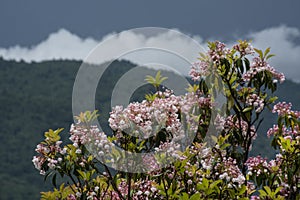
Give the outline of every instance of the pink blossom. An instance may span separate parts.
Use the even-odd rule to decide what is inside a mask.
[[[248,168],[248,174],[251,175],[254,173],[256,173],[258,175],[262,174],[263,172],[264,174],[264,169],[268,169],[268,164],[266,159],[261,157],[262,156],[258,156],[254,157],[249,157],[245,164]]]
[[[242,56],[248,55],[250,54],[254,54],[254,50],[251,44],[247,42],[240,42],[240,43],[233,46],[233,49],[237,50]]]
[[[260,98],[257,94],[251,94],[247,96],[246,102],[247,104],[254,107],[255,109],[256,107],[256,113],[260,113],[263,110],[264,106],[264,100]]]
[[[224,43],[217,41],[216,41],[210,46],[210,50],[207,53],[213,63],[218,65],[220,63],[220,59],[222,59],[226,57],[226,55],[230,53],[230,51],[226,46]]]
[[[269,137],[276,134],[277,132],[278,134],[279,129],[278,125],[272,125],[274,126],[267,131],[267,136]]]
[[[265,71],[269,71],[273,76],[273,78],[278,79],[280,82],[281,84],[285,79],[285,77],[283,73],[278,72],[265,61],[263,60],[259,57],[255,57],[251,66],[250,65],[250,70],[246,72],[243,76],[244,81],[249,81],[258,73]]]
[[[206,61],[199,61],[201,62],[196,62],[192,64],[191,69],[189,73],[189,74],[192,78],[193,81],[200,81],[201,78],[207,76],[209,73],[208,68],[209,70],[209,63]]]
[[[284,102],[280,102],[275,105],[274,106],[272,112],[275,113],[277,112],[279,116],[283,116],[287,114],[290,115],[292,111],[291,110],[292,105],[293,104]]]
[[[241,119],[240,121],[236,116],[231,115],[226,118],[224,126],[224,130],[228,132],[228,131],[236,129],[237,130],[241,130],[244,137],[246,137],[248,133],[248,126],[247,122]],[[254,126],[251,126],[250,129],[250,137],[253,139],[255,139],[257,135],[256,132],[256,130]]]

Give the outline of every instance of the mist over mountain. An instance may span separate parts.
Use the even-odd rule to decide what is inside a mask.
[[[31,44],[30,46],[24,46],[17,43],[8,47],[4,47],[0,46],[0,57],[11,60],[31,62],[40,62],[50,60],[75,60],[79,61],[87,59],[95,63],[102,63],[116,59],[122,59],[129,60],[134,63],[143,64],[148,61],[147,59],[152,58],[150,62],[163,63],[167,58],[168,64],[186,75],[188,73],[182,68],[183,64],[178,62],[170,53],[174,53],[187,60],[191,63],[197,61],[200,52],[204,52],[207,46],[207,41],[219,40],[226,43],[229,48],[236,44],[236,40],[242,38],[250,41],[254,47],[264,50],[271,46],[271,53],[277,55],[269,60],[270,64],[279,71],[284,73],[289,79],[300,83],[300,71],[296,68],[299,66],[298,59],[300,52],[300,28],[288,25],[283,23],[249,31],[244,34],[235,36],[228,40],[217,37],[213,34],[208,38],[203,36],[201,31],[196,33],[187,33],[180,29],[152,28],[141,28],[123,31],[119,33],[113,32],[108,33],[97,39],[91,36],[83,37],[68,29],[64,28],[57,29],[57,31],[51,33],[40,42]],[[148,48],[154,48],[156,52],[144,52]],[[167,50],[170,54],[165,54]],[[164,53],[158,49],[164,50]]]

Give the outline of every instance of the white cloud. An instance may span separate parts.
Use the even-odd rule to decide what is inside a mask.
[[[149,36],[140,32],[132,31],[127,31],[117,35],[113,34],[108,34],[100,41],[90,38],[83,39],[64,29],[62,29],[54,33],[50,34],[48,38],[36,45],[31,47],[24,47],[16,46],[8,48],[0,48],[0,55],[5,59],[23,60],[28,62],[33,61],[39,61],[55,59],[73,59],[80,60],[84,59],[89,55],[89,60],[96,60],[99,62],[107,61],[118,57],[125,52],[127,53],[120,58],[125,58],[140,64],[151,63],[152,59],[157,57],[157,62],[163,62],[168,60],[168,65],[174,65],[176,69],[180,70],[178,61],[171,62],[174,55],[148,51],[143,52],[136,50],[141,47],[155,47],[172,51],[182,56],[190,62],[195,61],[199,52],[203,50],[186,36],[178,34],[177,30],[172,30]],[[276,57],[272,58],[271,63],[278,70],[285,73],[288,78],[296,81],[300,81],[300,73],[298,59],[300,55],[300,45],[293,41],[300,38],[300,29],[289,27],[283,25],[277,27],[267,28],[260,31],[250,33],[240,38],[242,39],[247,38],[252,39],[254,47],[264,49],[270,46],[272,53],[276,54]],[[192,36],[196,40],[204,47],[203,41],[201,36]],[[101,42],[101,47],[94,48]],[[184,74],[188,70],[185,65]],[[92,54],[88,54],[93,50],[95,51]],[[231,44],[235,42],[228,42]]]
[[[24,47],[16,46],[8,48],[9,49],[0,48],[0,56],[6,59],[14,59],[18,61],[22,59],[23,60],[28,62],[33,61],[39,61],[55,59],[82,59],[85,54],[86,56],[88,52],[98,44],[98,41],[90,38],[82,39],[76,35],[71,33],[63,28],[58,31],[50,34],[47,39],[36,45],[31,47]]]
[[[300,82],[300,65],[299,61],[300,53],[300,45],[293,42],[297,39],[300,39],[300,30],[296,28],[289,27],[282,25],[283,26],[268,28],[261,31],[251,33],[247,36],[253,40],[253,45],[260,49],[266,49],[267,47],[271,47],[271,53],[274,53],[276,56],[270,59],[270,63],[279,71],[283,72],[287,78],[295,81]]]

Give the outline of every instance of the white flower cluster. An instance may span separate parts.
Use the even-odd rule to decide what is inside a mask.
[[[70,139],[73,143],[73,145],[77,148],[76,152],[77,154],[81,154],[82,153],[80,147],[80,145],[86,145],[86,146],[94,155],[95,156],[101,159],[101,160],[109,155],[110,155],[112,149],[115,145],[111,142],[108,140],[107,135],[103,132],[101,132],[99,128],[97,126],[93,125],[89,127],[84,127],[82,124],[78,123],[76,125],[72,124],[70,129],[70,133],[71,135]]]
[[[165,97],[163,98],[157,97],[151,102],[145,100],[141,102],[130,103],[126,108],[119,106],[114,107],[111,113],[110,112],[109,124],[112,129],[117,132],[126,132],[143,139],[149,138],[151,136],[156,135],[156,133],[163,129],[172,134],[173,138],[181,139],[185,134],[182,124],[182,119],[179,118],[179,112],[186,117],[186,123],[191,124],[190,129],[196,131],[198,124],[196,117],[197,111],[204,106],[210,106],[210,99],[208,98],[199,97],[193,93],[189,93],[184,96],[166,95],[164,93],[157,95]]]
[[[265,61],[264,61],[260,58],[259,57],[255,57],[251,66],[249,71],[243,75],[243,80],[248,82],[249,81],[257,74],[264,71],[269,71],[275,80],[272,82],[276,83],[278,79],[280,82],[280,83],[284,82],[285,78],[284,74],[276,71],[276,70]]]
[[[110,113],[109,124],[112,130],[119,132],[123,131],[139,137],[139,138],[146,139],[156,134],[160,130],[164,128],[168,131],[177,136],[183,133],[180,130],[181,124],[178,118],[178,105],[181,98],[174,95],[169,96],[171,97],[165,98],[155,98],[154,102],[149,102],[145,100],[140,103],[138,102],[130,103],[125,109],[121,106],[117,106],[113,108],[112,112]]]
[[[230,157],[226,158],[223,158],[222,162],[218,162],[216,166],[214,167],[220,172],[219,178],[227,181],[228,182],[232,181],[233,183],[237,183],[239,187],[240,186],[245,183],[245,178],[243,174],[241,172],[237,165],[236,160]],[[229,185],[230,188],[233,185]],[[223,173],[220,173],[221,171]]]
[[[50,143],[48,144],[44,143],[38,144],[35,150],[39,155],[33,157],[32,161],[35,167],[35,168],[39,170],[41,175],[45,175],[47,170],[49,169],[53,170],[56,168],[60,168],[59,164],[62,160],[62,158],[61,156],[65,154],[65,150],[63,147],[63,150],[60,146],[62,143],[62,141],[57,141],[54,143]],[[47,138],[45,139],[49,141],[49,138]]]
[[[247,96],[246,102],[247,104],[254,107],[255,109],[256,107],[256,113],[260,113],[264,108],[264,100],[260,98],[257,94],[251,94]]]

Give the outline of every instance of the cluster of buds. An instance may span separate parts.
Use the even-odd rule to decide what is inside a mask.
[[[157,188],[155,187],[154,186],[154,182],[150,180],[141,180],[134,183],[133,188],[135,191],[132,198],[134,200],[139,200],[156,199],[163,199],[158,192],[159,192]]]
[[[248,123],[242,119],[239,120],[238,117],[231,115],[225,119],[224,128],[223,130],[227,132],[231,131],[232,130],[241,130],[243,136],[246,137],[248,133]],[[256,135],[256,130],[254,125],[253,124],[250,128],[250,136],[252,139],[256,139],[257,133]]]
[[[242,57],[243,56],[251,54],[254,54],[254,50],[251,44],[246,41],[239,41],[239,44],[234,45],[233,48],[234,49],[240,53]]]
[[[284,164],[283,156],[279,153],[280,154],[276,154],[276,158],[268,162],[267,163],[267,159],[263,158],[260,156],[253,157],[249,157],[245,164],[248,168],[248,172],[247,173],[250,177],[252,176],[256,177],[263,176],[261,177],[270,176],[271,173],[283,181],[279,182],[275,182],[275,186],[278,187],[282,187],[279,194],[287,197],[289,194],[291,189],[289,185],[287,183],[286,185],[287,177],[287,176],[283,174],[281,169],[281,165]],[[296,190],[296,187],[292,189]]]
[[[209,73],[209,66],[210,66],[208,62],[206,61],[198,61],[200,62],[196,62],[192,64],[189,74],[191,77],[193,81],[200,81],[201,78],[207,76]]]
[[[268,166],[267,159],[260,157],[262,156],[258,156],[256,157],[252,157],[248,158],[247,162],[245,163],[248,168],[248,175],[252,176],[254,173],[258,175],[268,172]]]
[[[276,71],[276,70],[265,61],[263,60],[259,57],[255,57],[253,60],[253,61],[252,65],[251,65],[249,70],[243,75],[243,80],[247,82],[248,82],[257,74],[261,72],[266,71],[270,72],[274,79],[274,81],[272,82],[276,83],[279,79],[280,83],[284,82],[285,78],[284,74]]]
[[[178,118],[178,106],[180,98],[173,95],[171,95],[167,98],[156,98],[151,102],[146,101],[130,103],[126,108],[119,106],[114,107],[110,113],[109,124],[112,129],[117,132],[129,132],[131,135],[138,136],[141,138],[146,139],[154,135],[163,128],[171,132],[175,135],[181,134],[180,130],[181,124]]]
[[[297,118],[300,118],[300,112],[298,111],[294,111],[290,108],[292,108],[292,104],[291,103],[281,102],[280,102],[275,105],[274,106],[272,111],[273,113],[277,113],[279,116],[290,115],[288,116],[293,116]]]
[[[239,186],[240,186],[245,183],[245,178],[241,172],[237,165],[236,160],[230,157],[227,158],[225,157],[224,156],[222,161],[217,163],[214,167],[217,172],[218,176],[219,174],[219,179],[225,180],[230,183],[229,184],[228,187],[232,187],[232,183],[236,184]]]
[[[61,148],[60,146],[63,142],[59,140],[61,138],[57,135],[62,129],[55,130],[57,131],[50,130],[44,134],[46,137],[45,142],[38,144],[35,150],[38,154],[38,155],[33,157],[32,161],[35,167],[35,168],[39,170],[41,175],[45,175],[46,173],[49,169],[53,170],[57,168],[60,168],[59,163],[61,163],[63,159],[63,155],[67,152],[65,148]]]
[[[215,43],[210,43],[210,49],[207,53],[210,59],[214,64],[218,65],[220,62],[220,60],[225,58],[227,54],[228,54],[232,51],[229,49],[225,47],[227,46],[223,43],[218,41],[213,42]]]
[[[126,108],[119,106],[114,107],[110,114],[109,123],[110,126],[116,133],[127,132],[143,139],[146,139],[154,135],[159,131],[163,129],[172,134],[173,138],[176,140],[180,140],[185,135],[181,120],[179,117],[179,112],[186,117],[187,123],[191,124],[190,129],[196,131],[199,122],[195,119],[196,111],[204,107],[210,107],[211,103],[209,98],[199,97],[193,93],[189,93],[183,96],[177,96],[167,93],[167,94],[160,92],[156,98],[152,102],[146,101],[130,103]]]
[[[250,94],[246,100],[246,103],[251,106],[253,106],[256,110],[255,109],[256,113],[260,113],[264,108],[264,100],[260,98],[257,94]]]

